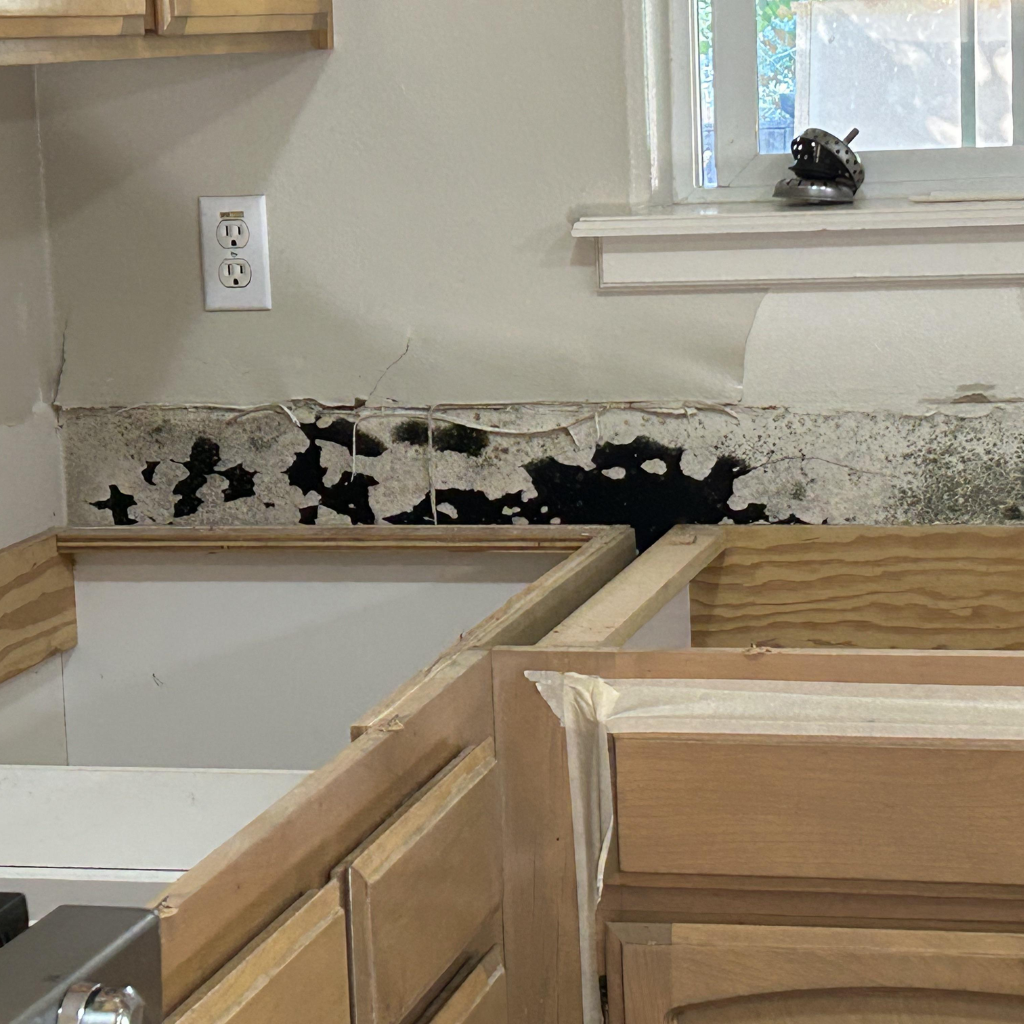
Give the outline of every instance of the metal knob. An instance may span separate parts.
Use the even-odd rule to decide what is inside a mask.
[[[143,999],[133,987],[109,988],[90,982],[78,982],[70,987],[64,997],[58,1013],[57,1024],[143,1024],[145,1005]]]

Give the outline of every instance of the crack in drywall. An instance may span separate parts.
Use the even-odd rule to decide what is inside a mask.
[[[385,378],[391,370],[401,362],[408,354],[410,350],[412,339],[412,332],[407,335],[405,346],[402,352],[382,371],[370,392],[364,400],[367,405],[374,396]]]
[[[70,317],[66,317],[61,335],[61,341],[60,356],[52,392],[51,404],[54,408],[58,408],[58,400],[67,361],[67,337],[70,321]]]

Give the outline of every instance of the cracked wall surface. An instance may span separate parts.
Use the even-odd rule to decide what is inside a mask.
[[[204,408],[77,409],[65,411],[63,422],[70,524],[85,526],[119,524],[228,525],[627,523],[646,545],[675,523],[1010,523],[1024,519],[1024,411],[1019,404],[917,416],[878,412],[801,413],[783,409],[668,409],[574,405],[410,410],[337,411],[307,403],[238,412]]]

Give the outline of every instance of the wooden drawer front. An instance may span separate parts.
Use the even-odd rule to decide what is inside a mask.
[[[507,1024],[506,976],[500,950],[495,946],[457,987],[454,993],[445,1001],[436,1015],[429,1015],[430,1024]]]
[[[489,739],[466,755],[390,826],[360,851],[347,869],[352,942],[353,998],[357,1024],[397,1024],[436,990],[439,982],[463,961],[486,952],[495,942],[501,895],[501,857],[499,793],[493,739]],[[473,949],[476,941],[486,941],[482,949]]]
[[[954,1021],[990,1024],[1024,1020],[1024,936],[1010,935],[759,926],[610,924],[608,934],[608,981],[611,1024],[757,1024],[798,1021],[805,1024],[948,1024]]]
[[[335,880],[317,893],[308,895],[283,915],[208,982],[168,1020],[168,1024],[278,1024],[300,1019],[305,1024],[348,1024],[350,1019],[346,927],[339,882]]]
[[[162,34],[177,35],[239,34],[319,30],[327,28],[327,14],[330,8],[330,0],[157,0],[157,28]]]
[[[957,746],[955,741],[899,746],[898,741],[857,743],[836,740],[704,739],[633,734],[614,737],[620,870],[624,872],[1024,884],[1024,749]]]

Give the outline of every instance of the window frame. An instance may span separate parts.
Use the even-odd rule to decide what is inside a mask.
[[[712,0],[713,62],[715,73],[715,155],[718,187],[707,188],[700,186],[701,124],[697,78],[697,27],[693,0],[629,0],[627,18],[639,14],[643,21],[644,86],[647,102],[645,134],[650,141],[651,178],[648,202],[655,205],[768,200],[775,182],[787,175],[791,157],[785,154],[761,154],[758,150],[757,52],[752,0]],[[860,194],[867,198],[903,198],[933,192],[1024,195],[1024,0],[1011,0],[1012,73],[1014,82],[1013,147],[872,151],[864,154],[867,178]],[[672,183],[670,195],[665,186],[666,176]]]

